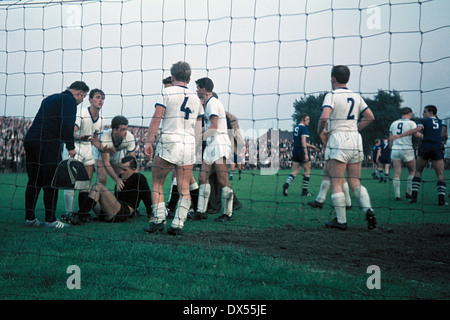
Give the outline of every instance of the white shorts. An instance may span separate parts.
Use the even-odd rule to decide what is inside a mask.
[[[444,158],[446,159],[450,159],[450,137],[447,141],[445,148],[445,154]]]
[[[95,164],[95,162],[93,152],[93,148],[94,148],[90,142],[88,143],[75,143],[75,148],[76,154],[74,158],[76,160],[81,162],[86,166],[90,166]],[[69,157],[69,153],[66,147],[67,146],[64,146],[63,151],[63,159],[68,159]]]
[[[332,132],[327,143],[325,153],[325,160],[334,159],[346,163],[359,163],[364,159],[362,139],[359,132],[351,131],[336,131]]]
[[[203,159],[207,164],[211,164],[215,162],[220,159],[224,158],[228,159],[233,155],[231,147],[231,143],[228,135],[224,134],[218,134],[208,138],[206,142],[206,146],[203,155]]]
[[[391,152],[391,160],[400,160],[405,163],[412,161],[415,159],[415,153],[413,149],[392,149]]]
[[[160,139],[156,147],[155,154],[156,155],[172,164],[179,166],[191,165],[195,163],[195,138],[191,136],[172,135],[168,134],[163,134]]]

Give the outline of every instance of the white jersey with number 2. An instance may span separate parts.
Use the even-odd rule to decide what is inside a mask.
[[[328,130],[332,130],[326,146],[325,155],[325,160],[332,159],[347,163],[354,163],[361,162],[364,156],[361,135],[359,134],[357,124],[361,113],[365,111],[368,107],[360,95],[346,88],[338,88],[325,96],[322,108],[331,108],[332,112],[328,121]]]
[[[360,95],[346,88],[338,88],[325,96],[322,108],[328,107],[332,109],[332,113],[329,120],[328,126],[328,130],[335,131],[358,131],[357,124],[360,114],[365,111],[368,107],[366,103]]]

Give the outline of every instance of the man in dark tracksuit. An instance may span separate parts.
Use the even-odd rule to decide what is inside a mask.
[[[36,204],[41,188],[44,190],[45,221],[44,225],[50,227],[61,228],[69,225],[57,220],[55,214],[58,196],[58,190],[51,187],[52,178],[61,159],[62,143],[66,143],[67,148],[71,157],[75,156],[74,139],[74,125],[76,117],[77,105],[81,103],[89,91],[89,87],[83,81],[76,81],[65,91],[61,93],[51,95],[43,100],[33,122],[24,139],[24,147],[26,155],[26,169],[28,176],[28,181],[25,194],[25,205],[26,211],[25,226],[40,226],[41,222],[35,218],[35,210]]]

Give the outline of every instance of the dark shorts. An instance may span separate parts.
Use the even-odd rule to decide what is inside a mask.
[[[106,222],[122,222],[126,221],[130,216],[131,218],[131,213],[130,208],[127,203],[120,200],[118,200],[120,207],[119,212],[112,218],[108,220],[103,212],[100,212],[100,215],[99,220]]]
[[[376,161],[378,153],[376,152],[372,152],[372,157],[374,164]]]
[[[303,148],[294,148],[293,151],[293,161],[296,162],[301,163],[305,163],[305,152]],[[310,153],[308,148],[308,154],[310,160]]]
[[[390,164],[391,160],[390,158],[384,158],[380,157],[379,160],[380,163],[383,164]]]
[[[440,160],[444,159],[444,149],[442,145],[441,144],[437,144],[421,143],[423,144],[419,147],[418,152],[419,157],[420,157],[425,160]]]

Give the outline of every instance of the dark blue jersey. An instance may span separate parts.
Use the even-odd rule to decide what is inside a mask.
[[[51,95],[43,100],[32,124],[26,135],[25,140],[37,143],[42,142],[58,143],[65,142],[68,150],[74,150],[74,137],[73,135],[77,109],[77,102],[70,91],[67,90],[61,93]]]
[[[379,150],[381,145],[377,145],[375,144],[372,148],[372,156],[374,161],[375,161],[378,154],[378,150]]]
[[[445,126],[442,121],[441,119],[435,118],[426,118],[428,119],[424,119],[417,125],[421,125],[423,128],[423,138],[422,143],[441,144],[442,142],[442,127]]]
[[[309,132],[308,128],[304,125],[303,124],[299,124],[294,128],[293,135],[293,147],[296,148],[301,148],[306,147],[302,145],[302,136],[306,136],[306,139],[310,138],[309,137]]]
[[[391,159],[390,158],[390,154],[391,152],[389,144],[389,141],[383,141],[380,146],[380,159],[387,160]]]

